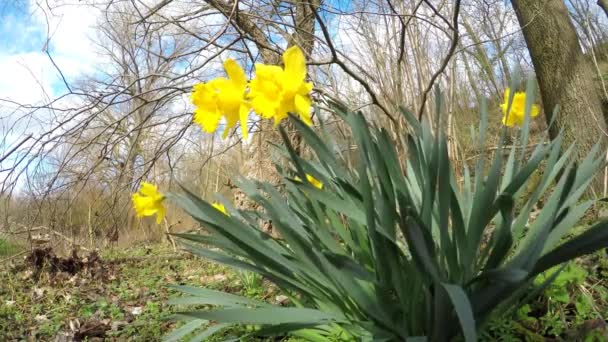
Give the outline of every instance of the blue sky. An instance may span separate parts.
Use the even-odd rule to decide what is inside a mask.
[[[49,50],[54,60],[69,81],[73,81],[95,70],[95,65],[100,63],[90,38],[93,32],[91,26],[96,23],[95,13],[79,4],[79,0],[44,0],[54,8],[52,15],[47,15],[40,8],[31,6],[34,0],[0,0],[0,140],[0,155],[2,155],[29,134],[36,136],[49,125],[52,118],[52,112],[45,110],[32,111],[26,107],[21,107],[17,104],[32,105],[47,103],[65,93],[66,89],[57,72],[44,50],[50,32]],[[72,106],[76,98],[64,98],[54,106]],[[75,6],[56,6],[58,2],[65,3],[75,3]],[[8,158],[2,166],[7,168],[12,162],[12,158]],[[30,144],[31,139],[23,148]],[[5,176],[1,173],[0,180]]]
[[[0,70],[0,99],[6,99],[24,103],[38,103],[46,101],[45,96],[53,97],[61,94],[65,89],[60,81],[58,73],[44,52],[47,39],[50,35],[49,51],[57,64],[67,78],[72,81],[86,72],[91,71],[96,62],[94,47],[90,41],[91,25],[95,23],[94,12],[81,6],[56,6],[51,15],[32,5],[34,0],[18,0],[10,1],[0,0]],[[59,0],[47,0],[52,5]],[[72,0],[77,5],[79,0]],[[0,104],[6,106],[5,102]]]
[[[0,8],[0,50],[4,54],[10,54],[21,53],[31,51],[40,50],[44,43],[45,37],[44,27],[34,22],[34,18],[28,14],[28,8],[21,6],[15,6],[16,2],[9,2]]]

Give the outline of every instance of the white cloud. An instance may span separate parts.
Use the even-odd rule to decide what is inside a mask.
[[[98,59],[92,39],[95,38],[95,27],[100,12],[94,7],[81,0],[45,0],[44,4],[49,7],[38,7],[33,13],[34,20],[47,31],[50,38],[50,50],[60,69],[68,75],[73,76],[92,71]]]
[[[14,14],[7,15],[0,26],[0,34],[6,34],[4,51],[0,52],[0,98],[24,104],[36,104],[45,101],[44,94],[52,98],[57,96],[65,91],[58,71],[46,54],[45,48],[48,48],[53,60],[70,83],[83,74],[92,72],[98,61],[94,46],[89,38],[94,30],[98,13],[95,9],[76,0],[48,0],[37,4],[35,0],[30,0],[28,13],[21,13],[19,17]],[[3,101],[0,106],[6,109],[7,104]],[[44,44],[49,36],[49,44]]]
[[[33,110],[33,106],[46,104],[65,94],[66,90],[57,68],[59,68],[69,83],[75,82],[84,75],[95,72],[95,68],[100,62],[95,46],[91,40],[99,13],[93,7],[86,5],[86,0],[30,0],[26,11],[6,13],[0,19],[0,97],[0,156],[31,133],[36,137],[51,125],[57,113],[46,109]],[[72,97],[63,99],[54,103],[54,107],[66,107],[78,100]],[[57,67],[56,68],[45,52],[47,47]],[[6,160],[2,167],[12,164],[12,160]],[[47,37],[51,37],[47,45]],[[0,181],[5,177],[1,174]]]
[[[46,56],[40,53],[32,52],[27,52],[10,55],[4,55],[0,54],[0,86],[0,98],[22,104],[34,104],[43,102],[45,92],[51,91],[53,80],[55,76],[51,68],[52,65]]]

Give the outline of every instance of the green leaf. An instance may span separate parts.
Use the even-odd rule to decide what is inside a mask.
[[[484,280],[493,283],[518,283],[523,281],[527,279],[530,273],[530,272],[523,269],[517,268],[507,267],[503,267],[498,269],[491,269],[485,270],[478,276],[471,281],[468,285],[480,281]]]
[[[320,324],[325,324],[344,321],[343,317],[312,309],[302,308],[270,307],[272,308],[257,308],[251,309],[239,308],[221,309],[206,311],[202,311],[180,312],[179,314],[200,319],[211,320],[226,323],[253,324],[290,324],[303,323],[311,324],[315,323]]]
[[[399,107],[401,113],[403,115],[410,126],[414,131],[415,136],[420,136],[421,134],[422,129],[418,120],[411,111],[410,111],[406,108],[402,106]]]
[[[252,299],[231,294],[225,292],[202,288],[189,286],[168,286],[183,293],[191,295],[191,297],[180,297],[171,299],[169,303],[173,305],[176,304],[208,304],[226,306],[244,306],[249,305],[263,307],[271,306],[266,303]]]
[[[356,203],[339,197],[332,193],[314,188],[307,189],[307,195],[312,199],[322,203],[332,210],[345,215],[358,223],[365,224],[366,222],[365,214],[362,207],[360,207],[361,203]]]
[[[336,162],[334,155],[327,146],[315,132],[307,125],[294,115],[290,114],[290,119],[298,131],[311,148],[314,150],[318,157],[320,162],[335,170],[339,168]],[[288,143],[289,139],[285,140],[285,142]]]
[[[172,331],[171,333],[163,337],[163,342],[169,342],[180,341],[182,338],[191,333],[199,328],[208,321],[199,319],[194,319],[181,327]]]
[[[290,274],[288,266],[292,263],[273,248],[269,248],[268,239],[264,239],[260,238],[261,231],[250,228],[239,221],[222,213],[187,189],[183,188],[186,196],[175,196],[179,205],[191,215],[201,221],[207,229],[213,231],[233,244],[232,251],[237,252],[239,256],[251,258],[262,264],[264,263],[270,265],[285,274]]]
[[[547,251],[554,247],[567,232],[580,220],[595,201],[587,201],[567,210],[567,213],[553,229],[549,235],[546,242],[544,251]]]
[[[502,224],[496,228],[492,236],[492,251],[484,267],[486,269],[493,269],[499,266],[507,255],[513,243],[513,237],[511,231],[511,227],[513,219],[513,215],[514,201],[513,197],[503,192],[496,201],[502,216]]]
[[[449,233],[449,213],[451,205],[451,175],[450,162],[447,150],[447,143],[442,134],[438,139],[438,158],[436,175],[437,179],[437,202],[439,218],[438,224],[440,233],[441,248],[444,252],[451,270],[457,270],[457,254]]]
[[[480,116],[480,120],[478,134],[478,138],[477,145],[482,152],[485,148],[486,139],[486,135],[488,123],[488,112],[487,101],[485,97],[481,100]],[[482,159],[484,158],[479,158]]]
[[[260,274],[269,279],[277,285],[287,289],[297,290],[307,294],[308,287],[299,281],[289,276],[291,274],[281,274],[276,272],[271,272],[257,266],[225,254],[220,252],[213,251],[195,246],[191,245],[185,245],[185,249],[196,255],[213,260],[222,264],[228,265],[236,268]]]
[[[477,341],[476,328],[475,321],[470,301],[465,291],[460,286],[452,284],[440,283],[447,293],[451,301],[460,323],[460,324],[465,340],[470,342]]]
[[[583,255],[590,254],[600,249],[608,247],[608,221],[602,221],[587,230],[583,233],[559,246],[550,252],[541,257],[535,265],[530,275],[535,275],[543,272],[552,267],[573,259]]]
[[[553,145],[543,148],[539,145],[534,151],[530,160],[524,164],[522,168],[513,177],[511,181],[503,191],[504,192],[510,194],[514,194],[518,192],[524,184],[526,184],[535,170],[537,170],[540,164],[545,158],[548,152]],[[551,144],[555,144],[555,140],[554,142]]]
[[[432,242],[429,242],[430,239],[424,237],[423,229],[421,228],[416,220],[410,216],[402,217],[401,226],[404,235],[407,241],[415,261],[417,261],[418,267],[418,271],[424,274],[428,274],[435,282],[440,282],[440,276],[436,262],[433,257]],[[402,214],[407,215],[407,211]]]
[[[522,147],[528,146],[529,130],[530,126],[531,112],[533,103],[534,105],[535,95],[535,91],[536,84],[534,78],[528,78],[526,86],[526,92],[525,111],[524,124],[521,131],[521,141],[520,143]],[[526,152],[525,147],[521,149],[520,161],[523,161]],[[513,93],[514,91],[510,92]]]
[[[468,222],[470,249],[465,255],[464,264],[469,267],[468,274],[475,273],[475,266],[476,268],[475,258],[478,254],[479,248],[484,230],[495,215],[498,210],[498,206],[494,204],[496,198],[501,174],[502,156],[502,148],[504,140],[503,134],[494,155],[494,158],[483,187],[478,180],[476,187],[471,210],[471,215]],[[474,178],[480,179],[477,173]]]
[[[281,335],[287,333],[301,331],[305,329],[317,327],[320,324],[316,323],[288,323],[286,324],[280,324],[264,327],[248,335],[242,337],[243,340],[247,337],[272,336]],[[326,339],[322,341],[329,341]]]
[[[210,337],[215,334],[224,329],[232,325],[230,324],[216,324],[209,327],[204,331],[190,339],[190,342],[194,342],[205,341]]]
[[[333,253],[325,252],[324,254],[328,261],[332,263],[337,269],[343,270],[350,273],[355,277],[362,280],[370,282],[374,282],[375,280],[374,274],[364,268],[352,259],[346,256]]]

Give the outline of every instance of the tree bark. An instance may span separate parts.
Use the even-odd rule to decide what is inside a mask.
[[[606,15],[608,16],[608,0],[598,0],[597,3],[603,10]]]
[[[560,130],[564,131],[566,147],[576,141],[579,159],[585,156],[594,144],[600,142],[603,151],[606,147],[606,109],[603,104],[602,98],[594,79],[593,67],[590,60],[582,52],[575,29],[563,0],[512,0],[513,5],[533,62],[540,89],[547,123],[551,122],[554,109],[559,104],[560,109],[553,126],[548,132],[553,140]],[[594,184],[594,190],[601,190],[601,184]]]

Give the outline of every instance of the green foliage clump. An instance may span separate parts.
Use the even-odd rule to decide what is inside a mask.
[[[207,289],[179,286],[175,288],[186,295],[172,300],[175,305],[203,306],[179,314],[190,321],[171,335],[170,339],[180,338],[200,329],[209,321],[219,322],[201,333],[205,337],[237,324],[256,325],[255,331],[243,333],[240,337],[288,335],[314,341],[387,341],[416,339],[442,341],[461,336],[467,341],[474,341],[489,319],[504,311],[521,305],[558,278],[563,263],[608,246],[608,223],[602,222],[567,240],[563,240],[593,202],[580,200],[594,176],[605,163],[597,147],[578,165],[571,157],[574,147],[562,148],[562,138],[540,142],[528,157],[529,113],[515,143],[506,147],[506,127],[492,156],[480,155],[473,173],[465,165],[462,182],[457,179],[448,152],[446,139],[438,119],[433,133],[429,121],[418,122],[406,109],[403,113],[411,128],[411,134],[401,137],[408,148],[407,161],[400,160],[388,132],[370,125],[361,114],[349,112],[334,103],[335,112],[348,124],[357,143],[360,156],[357,168],[347,169],[324,126],[319,133],[292,116],[292,122],[316,156],[316,161],[305,160],[294,151],[285,131],[281,130],[286,147],[279,150],[291,163],[292,169],[277,167],[283,178],[285,189],[283,194],[270,184],[241,179],[237,183],[246,195],[263,209],[256,211],[238,210],[226,202],[227,216],[185,188],[183,194],[169,194],[176,203],[204,226],[208,234],[181,234],[187,248],[196,255],[261,275],[285,292],[296,307],[277,307],[261,301]],[[482,106],[480,125],[476,138],[481,151],[486,151],[487,108]],[[259,221],[271,221],[280,238],[270,235],[259,228]],[[528,186],[533,173],[542,168],[530,194]],[[526,107],[528,113],[534,96],[528,94]],[[437,102],[440,109],[442,100],[438,93]],[[536,209],[541,197],[544,205]]]
[[[535,279],[534,284],[541,287],[548,279],[555,278],[551,283],[544,286],[544,292],[526,304],[516,309],[515,314],[496,317],[489,324],[480,339],[490,341],[498,339],[507,341],[545,341],[546,338],[568,340],[603,341],[608,337],[608,333],[603,324],[606,311],[606,300],[607,290],[604,277],[596,272],[604,266],[594,267],[584,266],[572,262],[563,267],[556,267],[542,273]],[[595,258],[606,259],[603,251],[585,259],[586,263]]]

